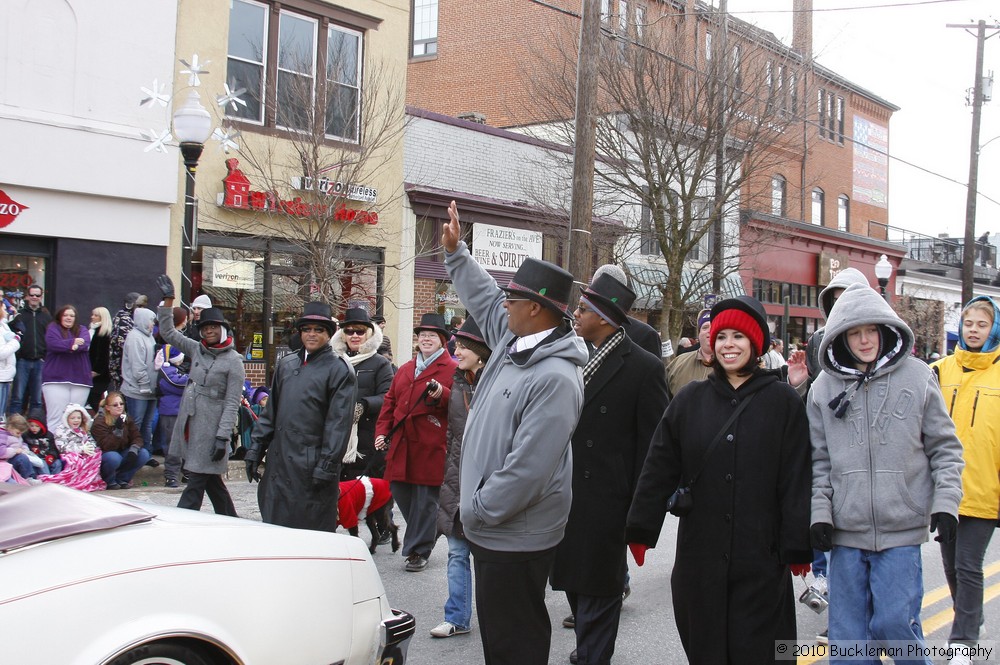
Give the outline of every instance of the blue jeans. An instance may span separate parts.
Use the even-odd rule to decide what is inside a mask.
[[[143,447],[151,457],[152,451],[152,431],[155,420],[154,415],[156,407],[156,399],[139,399],[126,397],[126,405],[127,415],[133,419],[142,436],[143,443]]]
[[[925,644],[920,621],[920,612],[923,594],[922,564],[920,546],[897,547],[877,552],[835,545],[831,552],[829,568],[829,636],[830,644],[847,648],[855,643],[892,641],[916,643],[923,649]],[[830,664],[840,663],[881,665],[878,657],[869,660],[830,658]],[[932,665],[930,660],[924,658],[912,660],[894,660],[899,665],[906,663]]]
[[[818,576],[828,577],[828,571],[829,567],[828,560],[828,553],[814,549],[813,551],[814,557],[811,568],[814,577],[820,577]]]
[[[468,629],[471,623],[472,609],[472,576],[470,560],[470,550],[468,541],[459,537],[447,536],[448,548],[447,576],[449,595],[444,607],[444,619],[459,628]]]
[[[128,483],[139,469],[150,459],[150,453],[144,448],[140,448],[138,453],[136,462],[128,467],[124,467],[124,461],[128,451],[124,453],[117,451],[102,452],[101,461],[101,476],[107,485]]]
[[[7,460],[22,478],[28,479],[37,477],[37,473],[36,469],[27,456],[23,454],[17,454]]]
[[[60,459],[54,460],[50,466],[43,458],[43,466],[37,469],[38,475],[55,475],[61,472],[64,466],[64,462]]]
[[[6,410],[7,404],[11,390],[12,382],[0,382],[0,420],[3,420]]]
[[[30,395],[30,410],[40,410],[42,406],[41,374],[44,363],[43,359],[30,360],[18,358],[16,362],[16,372],[11,390],[10,413],[26,413],[23,407],[25,400],[25,391],[28,390]]]

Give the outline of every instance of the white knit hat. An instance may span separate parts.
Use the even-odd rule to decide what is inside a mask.
[[[192,308],[198,308],[207,309],[212,307],[212,303],[210,299],[207,295],[203,294],[195,298],[192,304]]]

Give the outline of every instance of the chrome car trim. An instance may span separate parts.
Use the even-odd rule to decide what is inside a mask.
[[[111,656],[102,661],[101,665],[107,665],[132,649],[154,643],[172,639],[191,639],[210,644],[221,650],[230,658],[233,665],[245,665],[242,659],[226,645],[214,637],[200,633],[188,632],[164,632],[149,635],[126,646],[121,648]]]

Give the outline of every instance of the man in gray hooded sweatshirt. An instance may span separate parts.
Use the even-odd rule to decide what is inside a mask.
[[[154,363],[155,353],[155,343],[153,337],[153,330],[157,314],[143,307],[136,307],[132,315],[134,326],[128,333],[123,346],[121,391],[126,399],[126,408],[128,416],[132,418],[142,435],[143,447],[152,455],[152,430],[155,418],[157,374]]]
[[[919,617],[923,591],[920,545],[928,539],[928,525],[942,543],[954,539],[961,496],[962,448],[933,372],[925,363],[910,355],[914,334],[876,291],[865,285],[850,285],[833,305],[818,352],[823,371],[813,384],[807,402],[813,450],[811,538],[813,548],[831,552],[829,586],[829,641],[843,650],[869,639],[925,646]],[[926,658],[894,662],[931,663]],[[846,662],[831,656],[831,663]]]
[[[551,624],[545,602],[545,588],[557,546],[563,538],[572,500],[572,464],[570,442],[582,409],[584,386],[582,369],[590,358],[584,342],[567,323],[573,276],[552,264],[529,258],[524,261],[505,290],[508,295],[471,256],[461,237],[457,205],[452,201],[442,235],[446,267],[461,300],[477,322],[492,352],[473,399],[464,435],[460,476],[460,515],[475,561],[476,603],[486,665],[547,665],[551,638]]]

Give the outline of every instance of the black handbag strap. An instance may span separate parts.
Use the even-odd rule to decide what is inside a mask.
[[[687,487],[691,488],[694,484],[706,465],[709,458],[724,435],[740,414],[750,403],[757,393],[755,392],[741,402],[716,435],[706,450],[705,454],[702,459],[701,464],[697,471],[690,477]]]
[[[388,432],[385,436],[385,438],[390,439],[395,432],[401,427],[410,416],[418,405],[424,401],[424,398],[429,394],[429,386],[426,386],[420,395],[413,403],[407,412]]]

